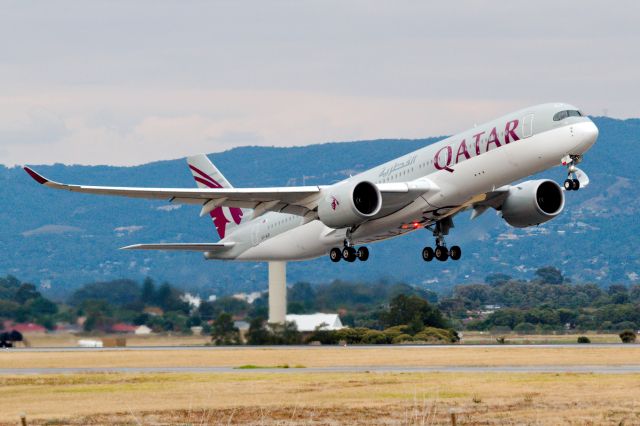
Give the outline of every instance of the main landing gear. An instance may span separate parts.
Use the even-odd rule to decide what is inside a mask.
[[[347,239],[344,240],[344,245],[342,249],[335,247],[330,250],[329,256],[332,262],[338,262],[342,259],[348,262],[353,262],[357,259],[364,261],[368,260],[369,256],[369,249],[365,246],[361,246],[356,249],[351,242],[350,237],[350,232],[347,232]]]
[[[453,260],[460,260],[462,253],[460,246],[452,246],[451,248],[447,248],[444,236],[449,234],[449,229],[454,226],[451,218],[446,218],[435,223],[435,228],[428,227],[427,229],[431,230],[436,238],[435,243],[435,249],[430,247],[425,247],[422,251],[422,256],[423,260],[428,262],[433,260],[434,258],[444,262],[450,258]]]
[[[563,186],[566,191],[576,191],[585,186],[589,183],[588,177],[583,171],[575,166],[582,161],[582,155],[567,155],[561,160],[562,164],[567,167],[568,174],[567,175],[567,179],[564,181]]]

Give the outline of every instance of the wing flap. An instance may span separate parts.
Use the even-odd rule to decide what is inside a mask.
[[[144,244],[136,244],[120,248],[123,250],[156,250],[179,251],[193,251],[202,252],[221,251],[232,247],[236,244],[232,242],[228,242],[224,243],[166,243]]]

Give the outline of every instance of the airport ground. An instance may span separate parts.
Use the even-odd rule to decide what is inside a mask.
[[[398,346],[187,348],[154,347],[96,350],[9,350],[0,352],[0,424],[17,424],[21,412],[26,413],[28,424],[301,424],[451,424],[451,414],[455,413],[457,424],[640,424],[640,345],[591,345]],[[85,371],[62,372],[71,367]]]

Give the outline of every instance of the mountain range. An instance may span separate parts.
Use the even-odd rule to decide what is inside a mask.
[[[482,281],[486,275],[496,272],[529,279],[536,268],[548,265],[556,266],[575,282],[594,282],[600,284],[639,282],[640,276],[639,231],[640,192],[638,186],[639,171],[634,159],[640,157],[640,119],[620,120],[595,116],[600,138],[580,166],[590,176],[591,184],[580,191],[567,193],[566,209],[558,218],[537,227],[522,229],[511,228],[492,210],[471,222],[468,212],[460,213],[446,242],[462,246],[463,258],[459,261],[424,263],[420,254],[422,247],[433,244],[433,236],[426,230],[369,246],[372,258],[367,262],[333,264],[325,257],[309,261],[288,263],[288,281],[326,282],[336,279],[364,281],[401,281],[444,292],[456,284]],[[140,279],[149,275],[160,282],[165,280],[203,296],[265,289],[267,285],[267,268],[265,263],[206,261],[197,253],[119,251],[119,247],[135,243],[216,241],[217,235],[209,217],[199,218],[199,207],[174,205],[166,202],[95,196],[49,190],[36,184],[21,168],[0,166],[0,274],[11,274],[39,285],[41,290],[50,297],[63,298],[84,283],[124,277]],[[415,140],[382,140],[319,144],[299,147],[242,147],[209,156],[235,187],[329,184],[441,139],[428,138]],[[57,181],[97,185],[190,187],[195,185],[183,158],[129,167],[63,165],[33,165],[36,170]],[[563,168],[557,167],[540,175],[561,183],[567,174]]]

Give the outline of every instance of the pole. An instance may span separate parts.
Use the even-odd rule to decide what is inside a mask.
[[[282,261],[272,261],[268,263],[269,300],[269,323],[275,323],[284,324],[286,320],[286,309],[287,305],[286,298],[286,262]]]

